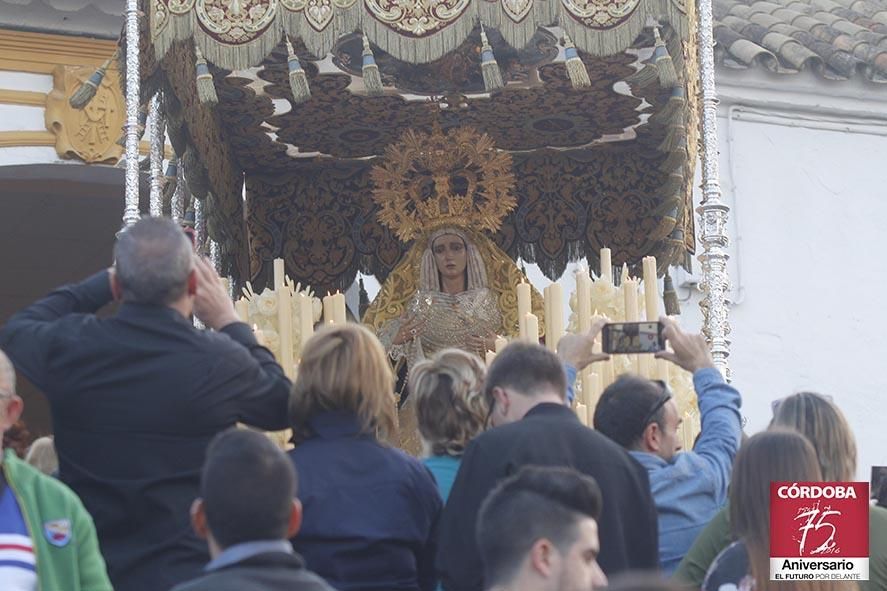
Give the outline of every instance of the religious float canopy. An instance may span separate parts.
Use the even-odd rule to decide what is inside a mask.
[[[410,130],[424,134],[469,128],[489,137],[497,149],[511,155],[515,207],[492,238],[510,256],[537,263],[548,278],[560,277],[569,261],[586,257],[595,268],[601,246],[612,248],[614,264],[638,266],[643,256],[656,255],[661,267],[688,263],[694,242],[691,190],[697,138],[697,73],[693,4],[669,0],[152,0],[142,4],[141,71],[143,104],[159,90],[168,132],[187,182],[168,174],[169,187],[187,188],[206,213],[208,235],[219,244],[224,268],[240,282],[249,279],[260,286],[270,281],[273,258],[284,257],[288,275],[320,293],[349,286],[358,271],[384,279],[410,247],[410,235],[393,231],[380,222],[372,170],[383,162],[396,162],[400,152],[391,149]],[[471,179],[454,172],[446,185],[457,194],[471,185]],[[453,171],[463,166],[453,152]]]

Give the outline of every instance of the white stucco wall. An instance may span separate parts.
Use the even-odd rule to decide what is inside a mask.
[[[748,73],[730,76],[722,72],[719,81],[722,103],[719,122],[720,168],[724,198],[731,207],[731,271],[733,286],[731,367],[734,382],[743,394],[749,434],[764,428],[771,417],[770,402],[803,389],[830,395],[843,410],[855,432],[859,450],[858,479],[869,480],[870,465],[887,465],[887,398],[884,394],[887,379],[880,374],[887,360],[887,269],[883,230],[887,216],[887,104],[887,88],[849,82],[830,84],[805,76],[770,77]],[[684,324],[700,327],[699,291],[679,289],[679,295],[691,298],[683,304]]]

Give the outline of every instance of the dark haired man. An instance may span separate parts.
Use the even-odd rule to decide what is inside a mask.
[[[593,479],[569,468],[526,466],[499,484],[485,500],[480,510],[477,527],[477,542],[483,566],[485,589],[507,591],[591,591],[606,585],[607,579],[597,563],[597,556],[600,550],[597,521],[601,512],[601,497],[599,488]]]
[[[701,417],[702,430],[692,451],[682,453],[677,431],[681,422],[677,407],[666,385],[634,376],[622,376],[604,391],[595,409],[594,424],[596,429],[628,450],[647,469],[659,517],[659,550],[662,569],[668,576],[672,573],[703,528],[726,502],[732,464],[741,438],[740,394],[726,382],[714,366],[707,344],[702,336],[684,333],[673,320],[665,318],[665,336],[674,352],[664,351],[657,355],[692,373]]]
[[[0,342],[17,368],[50,399],[61,477],[79,496],[93,517],[113,587],[127,591],[158,591],[195,576],[207,561],[205,544],[192,533],[187,518],[189,504],[197,494],[200,468],[211,437],[239,421],[267,429],[286,429],[290,383],[269,351],[257,343],[249,326],[239,321],[218,275],[206,261],[195,257],[191,243],[179,226],[167,219],[145,218],[121,233],[114,248],[115,266],[77,284],[61,287],[11,318],[0,332]],[[97,318],[94,313],[116,298],[123,301],[116,316]],[[197,331],[190,322],[192,311],[212,331]]]
[[[600,566],[607,575],[630,569],[655,569],[658,564],[655,510],[646,473],[621,447],[582,424],[566,403],[566,379],[561,359],[540,346],[514,342],[500,353],[488,371],[485,390],[493,424],[498,426],[474,438],[467,448],[442,517],[438,564],[444,589],[448,591],[479,591],[483,585],[481,567],[474,536],[474,526],[482,500],[498,482],[524,465],[568,466],[595,478],[601,488],[605,509],[599,521],[601,546]],[[603,323],[597,323],[587,335],[567,335],[558,344],[559,353],[565,362],[580,371],[591,362],[601,358],[591,352],[594,338],[600,331]]]
[[[195,532],[207,541],[212,559],[202,577],[176,587],[174,591],[308,591],[333,591],[324,580],[307,570],[301,557],[295,554],[289,539],[296,535],[301,524],[302,514],[301,504],[297,498],[297,477],[291,462],[265,435],[253,431],[232,429],[217,435],[209,447],[201,478],[200,497],[192,503],[191,518]]]

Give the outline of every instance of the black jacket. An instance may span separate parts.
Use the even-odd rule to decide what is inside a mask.
[[[475,526],[482,501],[499,481],[526,465],[568,466],[595,478],[601,489],[603,500],[602,513],[598,521],[601,551],[597,562],[608,576],[631,569],[658,569],[657,516],[646,471],[622,448],[597,432],[582,425],[571,409],[560,404],[544,403],[533,407],[522,420],[487,431],[470,443],[464,455],[441,520],[441,536],[437,563],[444,589],[448,591],[481,591],[483,574],[475,537]]]
[[[176,587],[173,591],[335,591],[324,580],[306,569],[303,560],[296,554],[287,554],[280,552],[270,552],[251,557],[237,563],[214,570],[194,580]]]
[[[248,325],[236,322],[219,332],[196,330],[189,321],[171,308],[124,303],[115,317],[99,318],[92,314],[112,300],[107,272],[101,272],[78,284],[62,287],[11,318],[0,332],[0,345],[16,367],[49,398],[62,479],[78,494],[93,517],[113,585],[123,591],[165,591],[176,583],[196,577],[208,560],[205,543],[194,536],[189,525],[189,506],[198,493],[199,473],[209,441],[216,433],[240,421],[267,429],[286,429],[290,383],[268,350],[258,345]]]

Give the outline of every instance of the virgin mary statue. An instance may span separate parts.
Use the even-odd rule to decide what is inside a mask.
[[[418,451],[414,414],[404,384],[409,369],[416,362],[446,348],[459,348],[483,357],[486,350],[492,350],[497,336],[517,336],[518,328],[515,286],[525,279],[513,260],[493,242],[486,232],[497,232],[503,219],[516,205],[510,155],[496,150],[490,138],[469,128],[454,128],[445,133],[436,128],[430,135],[408,130],[398,143],[389,147],[383,164],[373,169],[374,199],[380,208],[379,217],[402,241],[413,244],[385,282],[362,320],[373,328],[387,349],[398,374],[401,399],[401,446],[410,451]],[[542,298],[534,291],[532,297],[533,311],[542,319]]]

